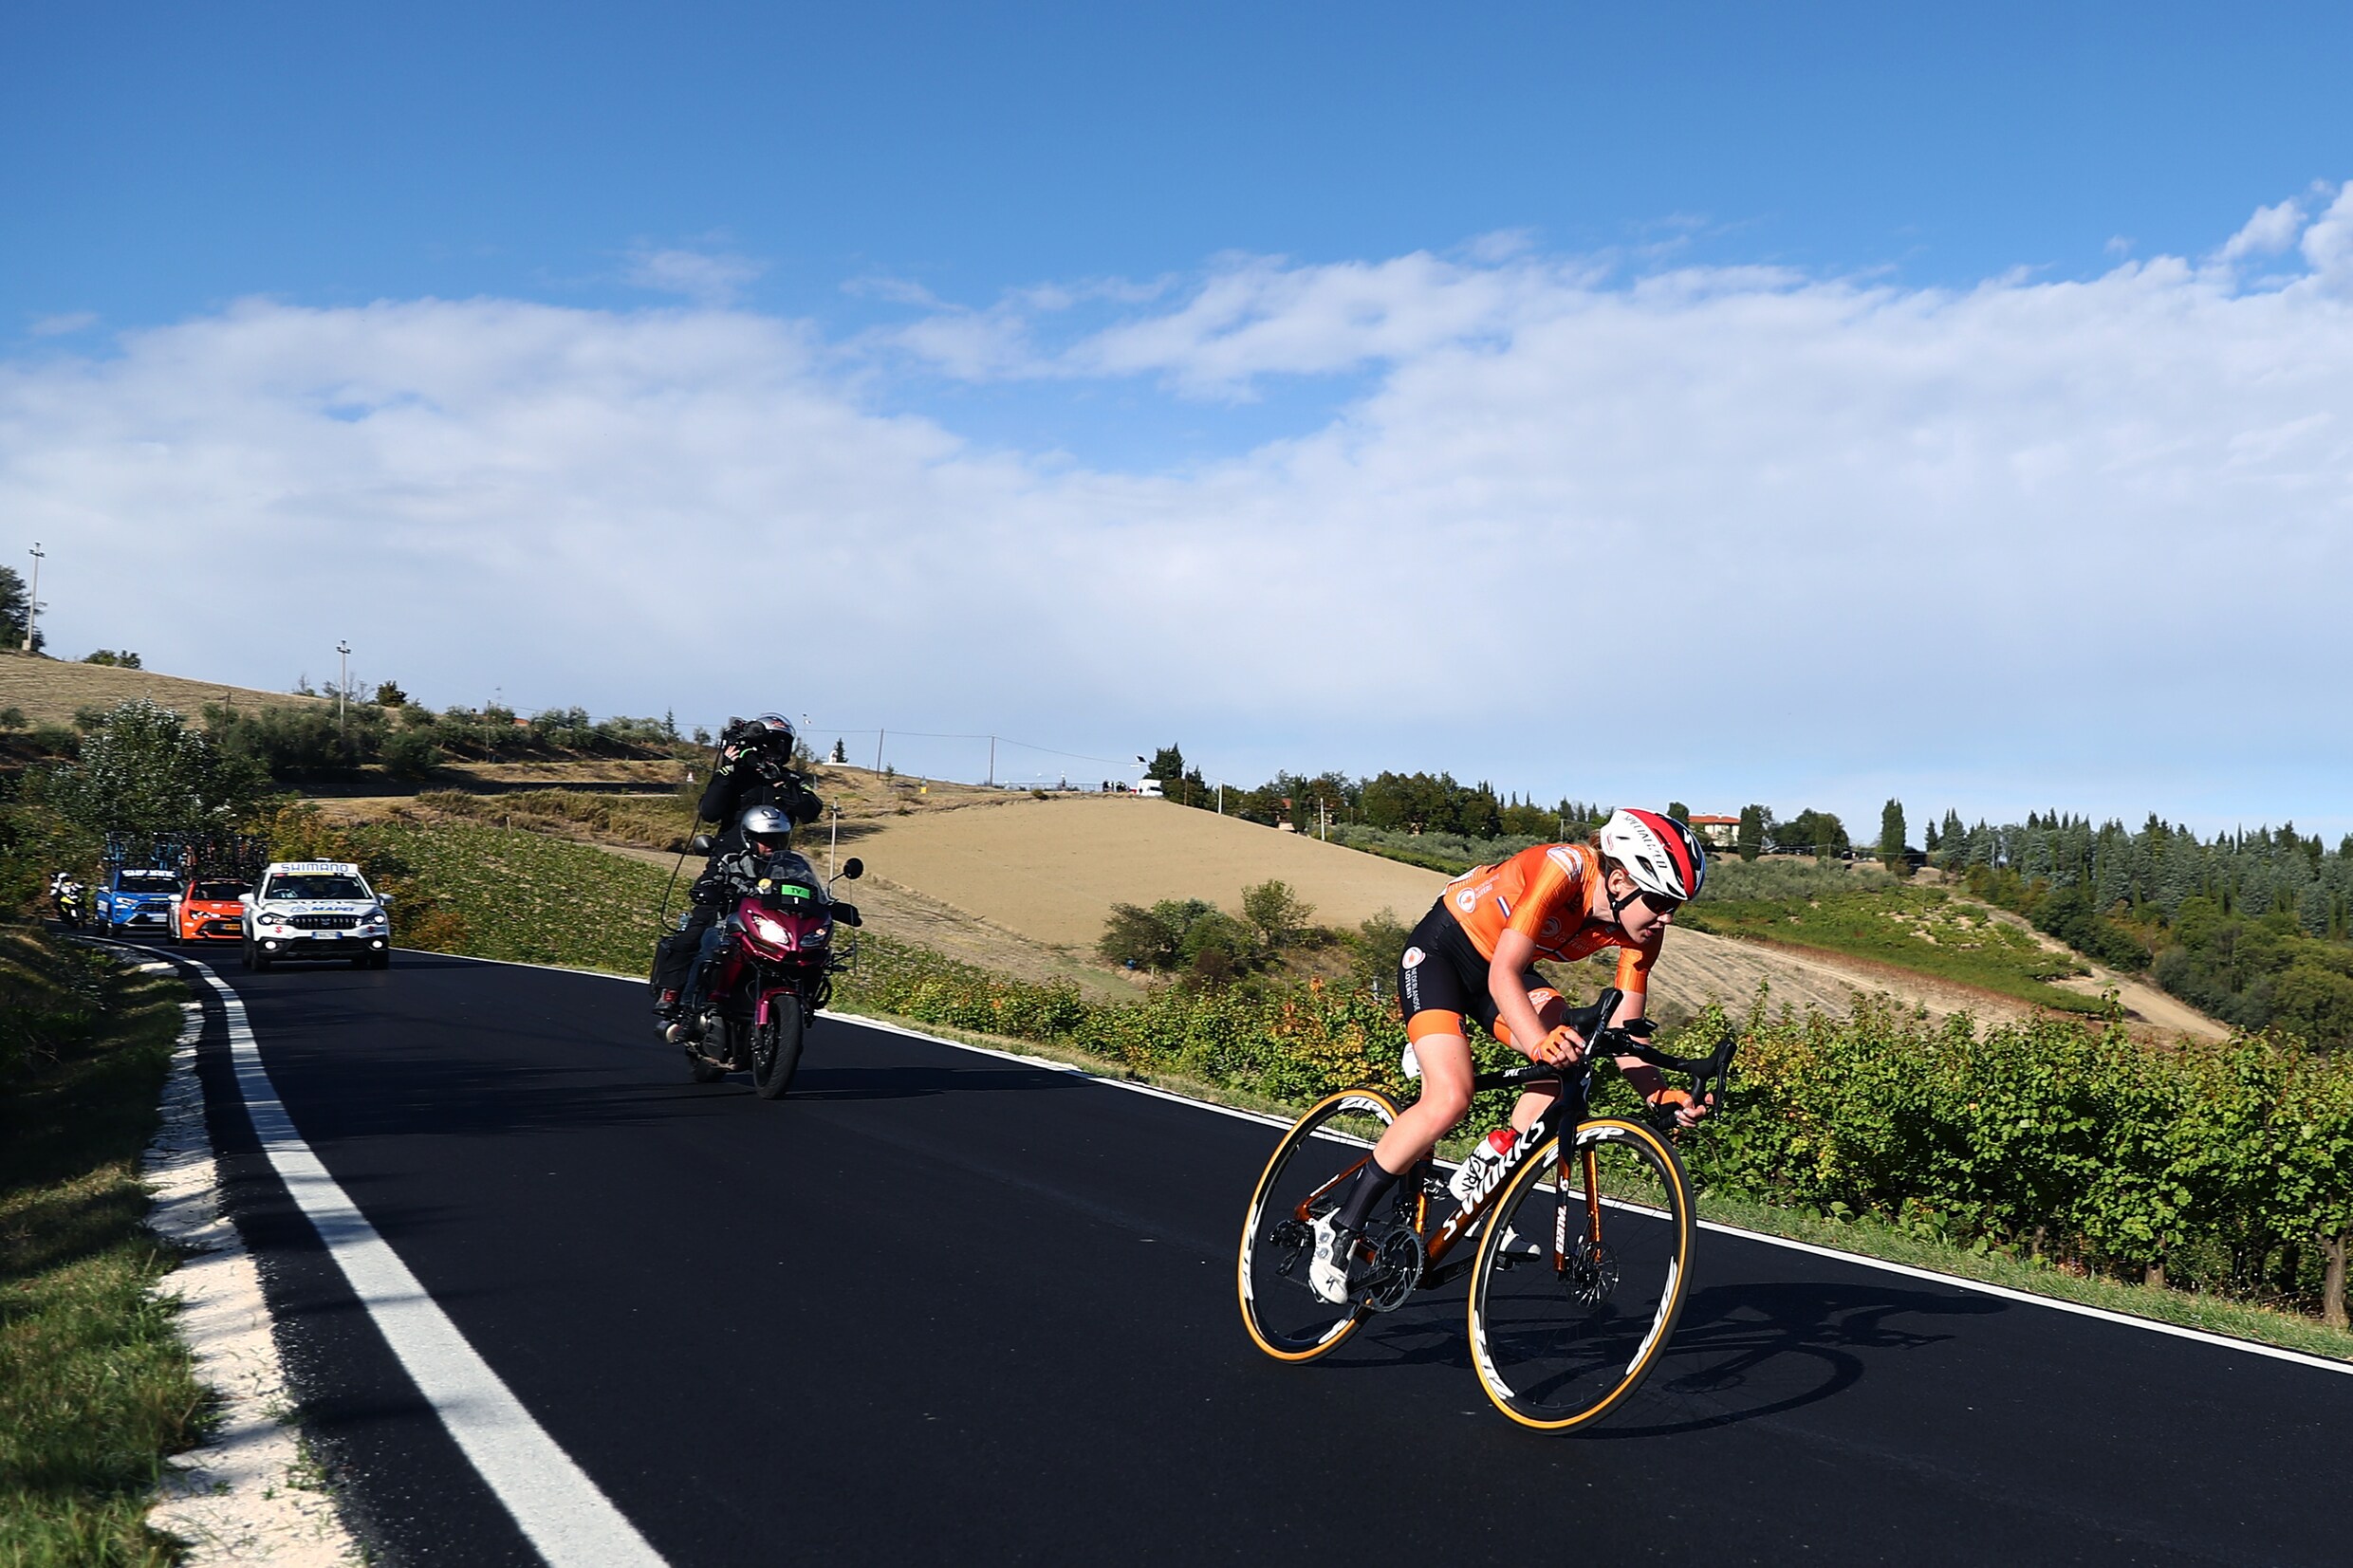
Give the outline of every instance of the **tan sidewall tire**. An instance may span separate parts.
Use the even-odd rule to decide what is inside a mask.
[[[1676,1189],[1676,1218],[1679,1230],[1673,1293],[1663,1319],[1639,1362],[1605,1398],[1583,1411],[1555,1421],[1533,1418],[1513,1408],[1484,1346],[1481,1318],[1485,1283],[1504,1227],[1497,1222],[1483,1227],[1467,1305],[1467,1328],[1475,1372],[1490,1401],[1512,1422],[1534,1430],[1556,1432],[1573,1430],[1600,1420],[1640,1388],[1672,1339],[1688,1295],[1692,1245],[1697,1232],[1688,1176],[1671,1144],[1646,1125],[1613,1117],[1588,1120],[1580,1131],[1580,1141],[1598,1135],[1637,1141],[1663,1157],[1660,1162]],[[1508,1213],[1523,1195],[1525,1188],[1544,1178],[1557,1137],[1521,1169],[1498,1197],[1492,1214]]]
[[[1278,1145],[1261,1173],[1247,1208],[1237,1251],[1236,1300],[1247,1333],[1259,1349],[1275,1359],[1295,1363],[1307,1362],[1331,1353],[1351,1337],[1366,1316],[1362,1310],[1352,1313],[1331,1336],[1303,1350],[1287,1350],[1271,1344],[1260,1332],[1252,1312],[1250,1275],[1252,1237],[1261,1221],[1261,1208],[1276,1174],[1302,1138],[1304,1130],[1331,1107],[1351,1099],[1373,1101],[1393,1123],[1399,1110],[1395,1100],[1383,1091],[1365,1085],[1328,1094],[1301,1116]]]

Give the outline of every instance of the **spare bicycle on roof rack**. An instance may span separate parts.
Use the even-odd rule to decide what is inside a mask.
[[[1307,1110],[1274,1151],[1250,1201],[1240,1245],[1237,1284],[1244,1324],[1261,1350],[1281,1360],[1305,1363],[1332,1353],[1371,1318],[1469,1274],[1468,1329],[1475,1370],[1490,1399],[1511,1420],[1537,1430],[1566,1431],[1599,1420],[1639,1389],[1672,1336],[1687,1294],[1696,1227],[1691,1184],[1673,1144],[1674,1104],[1656,1107],[1642,1122],[1590,1112],[1597,1068],[1621,1054],[1693,1079],[1692,1098],[1723,1104],[1737,1038],[1728,1036],[1709,1057],[1677,1058],[1649,1045],[1647,1020],[1604,1029],[1622,998],[1614,987],[1566,1020],[1589,1044],[1575,1061],[1479,1074],[1477,1089],[1558,1080],[1560,1097],[1517,1141],[1477,1162],[1456,1196],[1427,1158],[1395,1187],[1356,1243],[1347,1301],[1329,1305],[1308,1286],[1307,1267],[1315,1221],[1334,1208],[1399,1107],[1383,1090],[1367,1086],[1335,1092]]]

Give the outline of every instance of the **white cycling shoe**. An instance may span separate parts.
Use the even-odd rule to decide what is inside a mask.
[[[1358,1239],[1355,1234],[1337,1226],[1331,1213],[1317,1217],[1312,1227],[1313,1249],[1308,1270],[1308,1284],[1318,1298],[1330,1304],[1345,1304],[1349,1296],[1349,1261]]]
[[[1504,1233],[1498,1243],[1498,1251],[1501,1256],[1513,1259],[1533,1259],[1543,1256],[1543,1248],[1520,1236],[1515,1227],[1507,1225]]]

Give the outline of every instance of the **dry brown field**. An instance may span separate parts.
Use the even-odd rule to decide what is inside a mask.
[[[147,697],[195,719],[207,704],[232,703],[241,706],[292,705],[328,703],[331,699],[267,692],[149,672],[83,664],[0,650],[0,709],[18,708],[31,724],[69,724],[76,710],[87,706],[109,708],[122,701]]]
[[[1349,929],[1385,908],[1410,926],[1428,909],[1446,878],[1439,874],[1196,809],[1132,797],[1054,796],[1043,801],[947,785],[953,806],[860,818],[844,830],[844,854],[853,846],[875,876],[1076,959],[1091,951],[1114,905],[1196,896],[1238,914],[1242,888],[1278,876],[1314,907],[1318,922]],[[1860,994],[1885,992],[1939,1017],[1965,1010],[1986,1018],[2024,1017],[2033,1009],[2007,999],[1896,971],[1778,950],[1690,931],[1672,933],[1653,976],[1653,1009],[1684,1014],[1714,999],[1745,1006],[1763,982],[1778,1004],[1844,1011]],[[833,769],[843,782],[875,779],[861,770]]]
[[[817,792],[841,812],[799,835],[799,843],[822,864],[838,856],[859,855],[869,876],[854,896],[880,931],[972,963],[1028,978],[1074,980],[1096,997],[1133,995],[1129,978],[1104,965],[1093,952],[1114,904],[1198,897],[1238,914],[1242,889],[1273,877],[1288,882],[1325,925],[1349,929],[1386,909],[1409,926],[1426,911],[1446,878],[1436,873],[1216,814],[1137,797],[1015,792],[827,766],[816,771]],[[1859,994],[1884,993],[1938,1018],[1965,1010],[1986,1019],[2022,1019],[2035,1010],[2010,999],[1878,965],[1683,931],[1673,932],[1653,977],[1652,1008],[1672,1019],[1714,1000],[1744,1007],[1765,984],[1773,1004],[1844,1011]],[[407,802],[341,802],[332,809],[356,816],[415,811]],[[645,849],[610,846],[618,853],[662,861]],[[566,782],[560,765],[544,769],[550,784]]]

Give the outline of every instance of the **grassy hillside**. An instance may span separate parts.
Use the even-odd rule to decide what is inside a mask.
[[[2098,1014],[2103,1004],[2048,982],[2087,971],[2066,954],[2050,952],[2026,932],[1939,889],[1899,882],[1881,872],[1795,859],[1729,860],[1713,869],[1707,895],[1678,915],[1678,923],[1702,932],[1766,942],[1887,966],[2065,1011]]]
[[[239,708],[332,706],[331,700],[191,679],[152,672],[91,665],[0,650],[0,709],[18,708],[31,724],[69,725],[77,710],[86,707],[110,708],[123,701],[146,697],[195,718],[207,704],[232,703]]]

